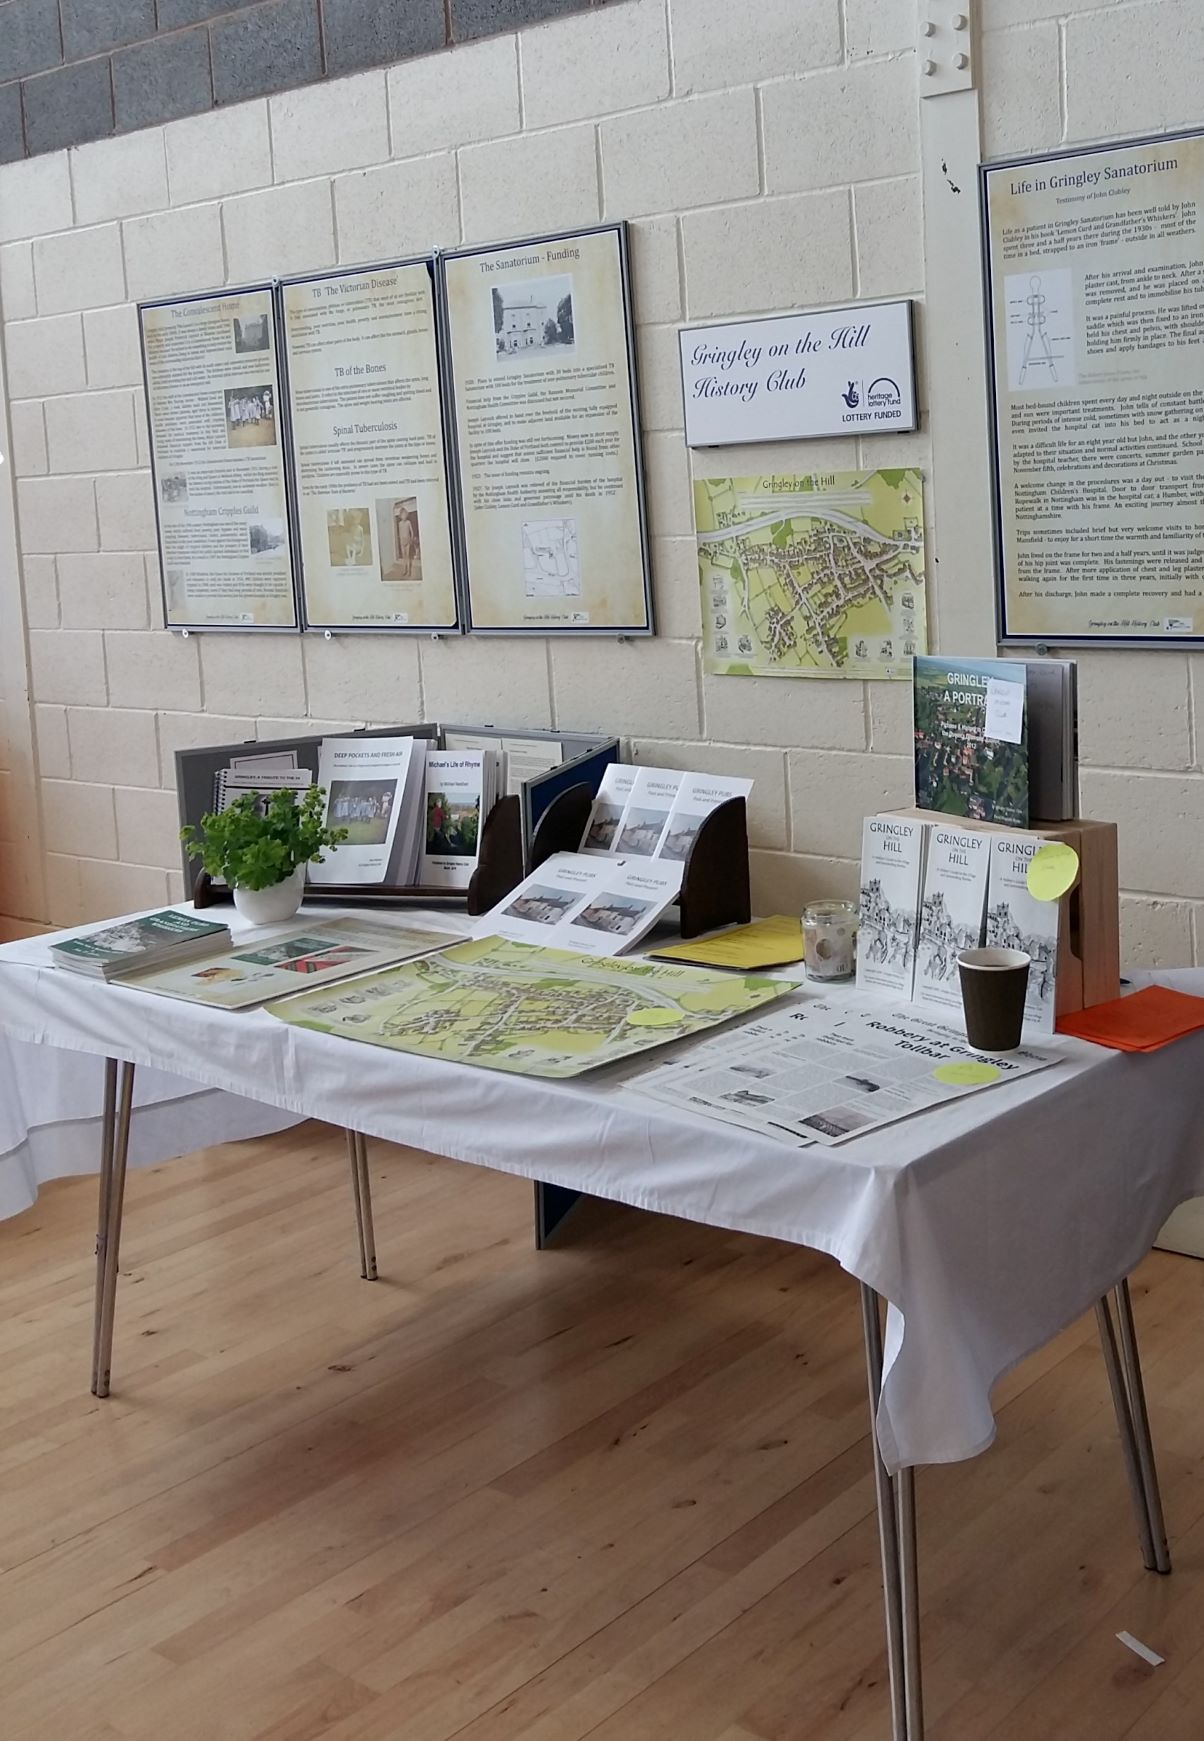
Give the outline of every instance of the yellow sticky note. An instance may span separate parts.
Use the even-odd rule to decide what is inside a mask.
[[[1002,1074],[997,1066],[984,1062],[968,1060],[937,1065],[932,1072],[935,1079],[947,1085],[967,1087],[983,1086],[998,1080]]]
[[[1077,852],[1066,843],[1049,842],[1038,849],[1029,862],[1026,874],[1027,888],[1034,898],[1044,901],[1055,901],[1072,888],[1078,877],[1080,861]]]
[[[626,1017],[628,1024],[646,1027],[664,1027],[678,1024],[681,1019],[679,1012],[666,1008],[648,1007],[634,1010]]]

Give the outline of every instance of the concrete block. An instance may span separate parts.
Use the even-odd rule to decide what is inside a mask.
[[[60,705],[37,704],[34,721],[37,771],[41,778],[69,779],[71,774],[66,708]]]
[[[636,338],[641,419],[644,430],[680,430],[683,423],[681,376],[676,326],[659,325],[638,328]]]
[[[230,635],[202,636],[201,660],[205,709],[229,714],[264,711],[269,706],[300,715],[307,711],[301,636],[253,636]]]
[[[0,243],[47,234],[72,227],[74,222],[67,152],[61,151],[0,166]]]
[[[669,46],[663,0],[625,0],[625,4],[583,11],[552,28],[525,31],[519,39],[525,127],[535,129],[598,116],[657,102],[670,94]]]
[[[620,218],[705,206],[755,195],[760,190],[755,99],[751,87],[670,103],[604,120],[599,129],[607,217]]]
[[[125,277],[119,226],[113,223],[40,238],[34,244],[34,262],[39,308],[43,314],[53,314],[120,302],[125,299]]]
[[[0,164],[22,159],[25,153],[25,142],[20,83],[16,80],[0,86]]]
[[[128,220],[123,226],[128,295],[132,301],[220,286],[226,278],[219,207],[215,204],[161,212]]]
[[[120,708],[87,708],[69,707],[67,713],[73,779],[99,783],[120,780],[125,786],[157,788],[159,766],[154,713]]]
[[[393,155],[407,158],[517,132],[521,125],[516,37],[502,36],[389,68],[387,82]]]
[[[147,590],[144,560],[137,551],[64,554],[58,558],[59,599],[64,628],[144,629],[148,626]]]
[[[79,882],[79,862],[77,858],[47,853],[45,857],[45,882],[47,915],[52,925],[63,927],[83,923]]]
[[[306,635],[302,643],[308,708],[320,716],[360,718],[369,722],[386,725],[421,718],[418,639],[398,636],[337,636],[327,643],[321,636]]]
[[[1195,0],[1156,0],[1146,4],[1067,18],[1065,26],[1066,141],[1106,136],[1119,137],[1196,124],[1200,119],[1199,69],[1204,56],[1204,13]]]
[[[178,121],[165,131],[170,201],[174,206],[210,200],[268,186],[273,179],[267,103],[260,100]]]
[[[583,9],[583,0],[450,0],[450,13],[453,38],[460,40],[541,22]]]
[[[97,512],[100,534],[100,548],[113,551],[143,551],[156,548],[157,540],[152,483],[149,470],[102,474],[95,479]]]
[[[1178,968],[1193,965],[1192,908],[1188,903],[1122,895],[1120,905],[1121,962],[1124,968]]]
[[[21,565],[23,595],[26,625],[30,629],[51,629],[59,626],[60,618],[55,557],[49,556],[30,556],[24,558]]]
[[[333,183],[339,262],[370,261],[422,253],[460,237],[459,195],[454,155],[448,153],[336,177]]]
[[[15,401],[10,408],[12,444],[11,457],[14,477],[44,476],[50,469],[48,457],[45,421],[42,400]]]
[[[557,640],[550,645],[556,723],[559,727],[589,731],[605,730],[626,736],[696,741],[701,737],[695,647],[691,641],[674,642],[658,638],[602,647],[587,640]]]
[[[788,771],[793,851],[811,856],[859,861],[863,817],[914,802],[914,769],[911,755],[901,756],[848,754],[830,750],[800,749],[788,753]],[[847,683],[820,681],[811,685],[826,690],[848,688]],[[800,678],[794,686],[809,682]]]
[[[1199,844],[1204,826],[1204,775],[1130,771],[1106,771],[1084,768],[1080,775],[1080,802],[1083,815],[1118,823],[1120,883],[1124,891],[1170,897],[1200,898]]]
[[[404,6],[395,5],[394,0],[322,0],[327,76],[336,76],[365,67],[376,67],[443,48],[446,38],[443,0],[408,0]]]
[[[29,631],[30,671],[33,696],[37,702],[106,707],[108,699],[103,638],[96,633],[55,629]]]
[[[924,286],[924,263],[921,188],[919,176],[905,176],[883,182],[859,184],[852,189],[857,259],[857,293],[863,297],[895,298],[910,293],[922,293]]]
[[[703,705],[707,737],[718,741],[860,751],[866,747],[864,687],[856,681],[765,677],[741,678],[708,675],[703,678]]]
[[[593,126],[580,125],[463,148],[459,154],[464,237],[469,243],[593,224],[598,220],[600,208]]]
[[[59,65],[63,59],[58,0],[10,0],[9,4],[0,7],[0,68],[5,78],[20,78]]]
[[[113,96],[108,63],[103,59],[94,59],[55,69],[25,81],[22,88],[27,148],[32,156],[104,137],[112,132],[114,121]]]
[[[693,537],[654,538],[651,542],[651,555],[655,620],[658,634],[674,640],[697,639],[701,633],[700,591],[697,548]]]
[[[135,432],[130,393],[125,390],[49,400],[46,406],[47,439],[52,468],[57,473],[98,472],[111,467],[132,467],[136,464]]]
[[[687,312],[690,319],[715,315],[774,312],[814,302],[837,301],[853,293],[853,267],[848,194],[843,190],[721,207],[684,214],[681,224],[685,271]]]
[[[70,61],[95,55],[154,35],[156,30],[155,0],[60,0],[64,57]]]
[[[846,52],[849,60],[902,52],[912,48],[916,39],[917,16],[913,0],[845,0],[846,20]],[[987,0],[988,7],[996,0]]]
[[[136,308],[131,302],[115,306],[87,311],[83,318],[84,345],[88,386],[94,388],[142,385],[141,356]]]
[[[911,754],[913,750],[913,704],[911,683],[902,681],[874,681],[866,684],[868,707],[869,748],[876,753]]]
[[[98,542],[96,507],[93,480],[89,478],[47,478],[20,479],[16,488],[22,553],[29,554],[95,550]]]
[[[1192,713],[1187,655],[1168,651],[1114,653],[1086,650],[1075,653],[1078,665],[1081,764],[1115,768],[1186,769],[1193,765],[1191,726]]]
[[[378,163],[389,158],[389,134],[384,72],[379,70],[350,78],[302,88],[269,99],[275,180],[282,183]]]
[[[32,318],[37,314],[35,283],[33,269],[32,244],[28,242],[16,242],[0,248],[0,319],[7,322]]]
[[[259,0],[157,0],[157,12],[160,31],[174,30],[259,3]]]
[[[90,225],[160,209],[168,203],[164,131],[150,127],[144,131],[80,146],[69,154],[77,223]]]
[[[106,631],[103,637],[112,704],[126,708],[200,710],[201,702],[198,639],[155,631]]]
[[[841,57],[840,0],[762,0],[734,16],[728,0],[670,0],[675,92],[679,95],[758,82],[781,73],[839,64]]]
[[[916,74],[912,56],[896,60],[871,61],[767,85],[761,94],[767,187],[771,193],[825,187],[894,176],[917,165],[919,152]]]
[[[982,88],[991,92],[991,100],[983,105],[984,153],[991,156],[1057,147],[1062,135],[1059,23],[1052,21],[1024,29],[988,32],[982,37],[980,51]]]
[[[650,533],[659,538],[692,536],[694,532],[691,484],[687,453],[679,434],[649,433],[643,440],[648,520]]]
[[[752,470],[760,475],[785,474],[806,475],[828,471],[858,468],[858,442],[854,437],[816,438],[760,443],[751,449],[746,445],[717,446],[691,450],[692,471],[695,478],[748,475],[752,457]],[[880,443],[888,438],[876,437],[872,451],[875,457],[882,451]]]
[[[132,910],[156,908],[174,899],[184,899],[183,891],[176,897],[170,893],[170,876],[163,869],[122,862],[104,862],[84,857],[76,861],[79,884],[79,924],[120,916]]]
[[[159,785],[174,792],[176,788],[175,755],[177,751],[219,744],[253,740],[255,736],[255,721],[250,717],[165,711],[158,713]]]
[[[225,202],[222,208],[229,278],[231,282],[292,273],[331,265],[336,261],[330,183],[322,179],[242,195]]]
[[[255,720],[255,737],[258,742],[269,744],[278,741],[303,736],[321,736],[344,735],[356,729],[363,724],[363,720],[324,720],[307,716],[298,718],[261,717]]]
[[[214,101],[219,104],[236,102],[273,91],[282,90],[322,78],[322,49],[317,0],[271,0],[267,3],[220,19],[210,27]]]
[[[211,75],[208,33],[202,27],[158,37],[116,51],[111,58],[116,127],[120,131],[130,131],[208,109],[214,100]]]
[[[631,222],[628,229],[628,242],[634,318],[638,322],[678,321],[681,317],[682,307],[677,219],[674,215]]]
[[[748,805],[749,840],[754,847],[784,850],[787,844],[787,822],[785,756],[781,750],[734,748],[706,743],[677,743],[660,740],[637,739],[630,745],[630,760],[648,766],[703,772],[719,776],[751,778],[755,783]]]
[[[180,865],[179,822],[175,793],[139,787],[118,786],[114,792],[118,853],[122,862],[159,867],[165,872]]]
[[[87,855],[94,858],[117,859],[118,853],[112,786],[44,779],[41,783],[42,820],[45,846],[49,853]]]
[[[551,701],[546,642],[532,638],[496,640],[487,637],[451,638],[420,643],[425,718],[445,722],[515,726],[549,727],[552,722]]]
[[[807,901],[825,899],[857,899],[859,886],[859,861],[755,850],[750,852],[753,913],[799,915]]]

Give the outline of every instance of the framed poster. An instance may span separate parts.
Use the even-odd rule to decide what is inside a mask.
[[[749,320],[708,324],[679,330],[686,445],[704,446],[883,432],[911,432],[917,428],[911,300],[906,299]]]
[[[986,165],[982,177],[1000,636],[1005,642],[1179,646],[1204,640],[1204,325],[1199,302],[1199,264],[1204,247],[1204,134],[1196,132]]]
[[[267,284],[138,305],[165,621],[172,630],[260,629],[295,630],[298,624],[284,457],[284,409],[273,293]]]
[[[652,620],[625,229],[618,224],[443,255],[440,260],[447,353],[448,399],[456,460],[460,556],[469,626],[476,632],[651,634]]]
[[[309,628],[363,631],[456,631],[458,618],[441,399],[433,257],[288,279],[279,288],[289,402],[289,458],[295,501],[297,562],[303,619]]]

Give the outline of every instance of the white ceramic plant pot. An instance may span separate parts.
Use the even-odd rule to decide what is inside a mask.
[[[240,915],[253,925],[261,926],[286,921],[295,915],[303,899],[306,869],[306,865],[300,865],[290,876],[275,884],[259,890],[250,890],[236,885],[233,892],[235,906]]]

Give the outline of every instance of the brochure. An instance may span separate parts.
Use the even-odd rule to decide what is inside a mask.
[[[745,971],[752,971],[797,963],[804,960],[804,944],[800,918],[777,915],[771,917],[732,927],[710,936],[649,951],[651,959],[674,961]]]
[[[1029,824],[1029,779],[1025,665],[1022,661],[953,659],[917,655],[913,662],[914,741],[916,798],[918,807],[1019,828]]]
[[[174,965],[144,971],[126,982],[136,989],[227,1010],[245,1008],[296,992],[301,986],[337,981],[455,943],[458,935],[414,926],[387,925],[345,918],[316,922],[260,942],[247,941],[184,966]]]
[[[679,771],[640,767],[637,771],[611,852],[629,856],[651,858],[659,854],[667,833],[670,816],[684,776]]]
[[[201,920],[174,909],[166,909],[99,929],[82,936],[69,937],[50,945],[50,959],[55,966],[105,980],[165,961],[182,962],[229,941],[229,927],[223,923]]]
[[[474,926],[474,937],[494,936],[594,955],[618,955],[645,935],[674,901],[680,888],[680,867],[673,864],[658,865],[645,860],[563,853],[552,856]]]
[[[607,770],[588,821],[581,850],[588,853],[609,853],[685,861],[707,814],[733,797],[749,797],[754,782],[750,779],[613,763]]]
[[[865,818],[862,846],[856,980],[859,988],[886,992],[906,1002],[912,997],[926,826],[920,820],[891,816]]]
[[[991,837],[986,936],[987,946],[1021,949],[1031,958],[1025,1009],[1025,1026],[1046,1034],[1054,1032],[1056,1008],[1056,980],[1060,902],[1037,900],[1029,891],[1026,878],[1029,861],[1045,842],[1039,836],[1003,834]]]
[[[916,1003],[952,1015],[956,1026],[961,1024],[962,1001],[957,959],[959,952],[980,946],[983,933],[992,835],[981,832],[934,825],[929,829],[920,916],[913,998]]]
[[[499,753],[492,748],[457,751],[428,751],[425,766],[424,842],[417,880],[421,886],[466,889],[476,867],[481,829],[497,796]]]
[[[749,797],[754,782],[747,778],[727,778],[698,773],[687,773],[682,776],[660,847],[659,856],[684,862],[688,858],[696,837],[706,817],[720,805],[734,797]]]
[[[586,826],[580,849],[585,854],[599,854],[612,852],[627,802],[635,782],[637,769],[629,764],[611,763],[605,771]]]
[[[322,863],[309,865],[308,879],[313,884],[411,884],[414,878],[422,821],[422,802],[426,741],[409,737],[326,738],[320,745],[318,783],[326,790],[326,825],[348,828],[348,841],[325,852]]]

